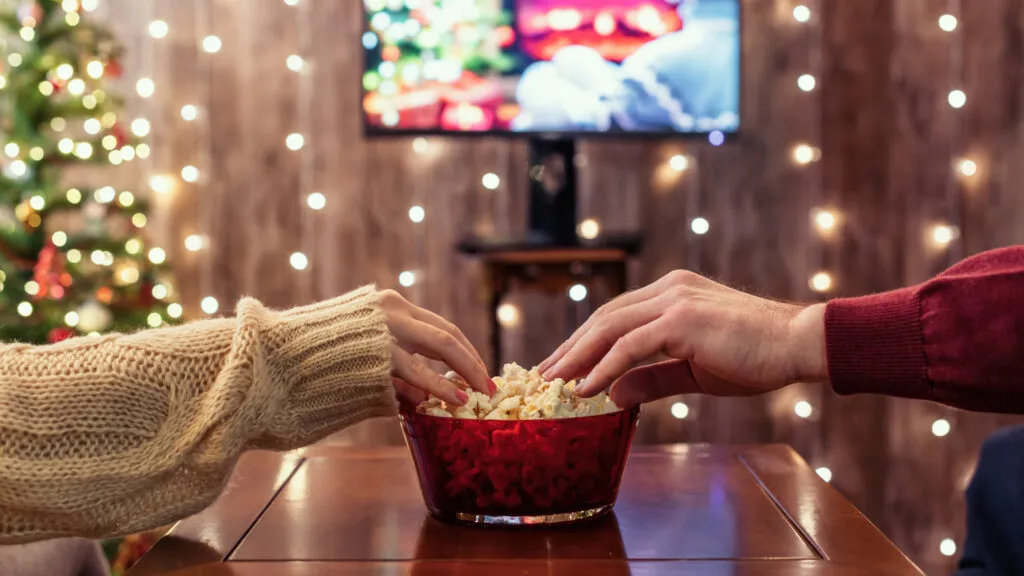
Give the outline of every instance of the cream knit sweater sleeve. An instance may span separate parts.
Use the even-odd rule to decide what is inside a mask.
[[[250,298],[240,301],[235,319],[218,319],[133,334],[74,339],[50,346],[0,345],[0,544],[71,535],[94,537],[131,533],[171,523],[209,506],[222,489],[239,455],[248,448],[289,449],[306,445],[346,426],[368,418],[395,414],[397,406],[390,378],[390,339],[375,289],[369,286],[333,300],[283,312],[271,311]]]

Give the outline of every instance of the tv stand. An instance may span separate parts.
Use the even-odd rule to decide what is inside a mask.
[[[545,240],[553,246],[573,246],[578,244],[576,203],[577,195],[576,142],[570,138],[531,138],[529,142],[529,196],[528,235],[540,242]]]

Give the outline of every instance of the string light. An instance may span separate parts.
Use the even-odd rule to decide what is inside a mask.
[[[670,157],[669,164],[672,169],[678,172],[682,172],[688,169],[689,165],[689,158],[685,155],[677,154]]]
[[[24,289],[25,293],[34,296],[38,294],[40,288],[38,283],[34,281],[30,281],[25,284]]]
[[[89,159],[93,153],[93,149],[92,145],[88,142],[78,142],[75,147],[75,155],[82,159]]]
[[[158,265],[164,263],[166,260],[166,253],[163,249],[158,247],[154,247],[149,251],[148,256],[149,260],[154,264]]]
[[[951,32],[955,30],[958,24],[958,21],[956,17],[950,14],[944,14],[938,18],[938,24],[941,30],[948,32]]]
[[[299,0],[284,0],[284,3],[289,6],[296,6],[299,4]]]
[[[75,311],[70,311],[65,314],[64,319],[65,324],[70,327],[74,327],[78,325],[79,321],[79,314]]]
[[[404,271],[399,274],[398,278],[400,286],[406,287],[410,287],[414,285],[416,280],[416,276],[414,272],[410,271]]]
[[[958,231],[953,227],[945,224],[941,224],[933,227],[932,232],[932,238],[935,244],[941,247],[949,245],[956,236]]]
[[[498,308],[496,314],[497,319],[500,325],[507,328],[511,328],[517,326],[520,320],[520,311],[515,305],[508,303],[503,303]]]
[[[162,325],[163,320],[160,314],[156,312],[151,312],[147,317],[147,325],[152,328],[156,328]]]
[[[305,144],[305,140],[303,135],[299,133],[290,133],[286,138],[286,145],[290,150],[295,151],[301,150]]]
[[[429,144],[426,138],[418,137],[413,140],[412,146],[414,153],[421,155],[426,153],[429,149]]]
[[[131,130],[134,135],[140,137],[145,137],[150,133],[151,127],[149,122],[144,118],[136,118],[131,124]]]
[[[939,547],[940,553],[946,556],[952,556],[956,554],[957,548],[955,541],[949,538],[944,538],[940,543]]]
[[[495,190],[499,188],[500,184],[500,179],[498,175],[494,173],[486,173],[482,178],[482,184],[486,189],[491,190]]]
[[[689,414],[689,408],[686,403],[680,402],[676,402],[671,405],[670,410],[671,415],[675,418],[681,420],[686,418]]]
[[[286,61],[286,65],[291,71],[296,72],[300,72],[305,68],[305,63],[302,57],[294,54],[287,57]]]
[[[707,233],[710,229],[710,224],[705,218],[701,217],[697,217],[692,220],[690,224],[691,231],[695,234],[699,235],[703,235]]]
[[[169,29],[167,22],[158,19],[151,21],[148,27],[148,31],[151,37],[158,39],[164,38],[168,35]]]
[[[215,35],[207,35],[202,41],[202,48],[205,52],[213,54],[219,52],[222,47],[222,42],[220,38]]]
[[[582,284],[576,284],[569,288],[568,293],[570,299],[576,302],[580,302],[586,299],[588,294],[588,291],[586,286]]]
[[[809,402],[802,400],[797,402],[794,406],[794,412],[798,417],[803,418],[807,418],[811,416],[813,412],[813,408]]]
[[[68,239],[67,234],[62,231],[57,231],[52,234],[51,239],[52,243],[57,247],[63,247],[66,243]]]
[[[171,192],[173,188],[173,181],[171,177],[166,175],[154,175],[149,180],[149,187],[155,192],[159,194],[166,194]]]
[[[168,296],[168,290],[166,286],[162,284],[155,284],[151,291],[153,297],[158,300],[162,300]]]
[[[317,192],[313,192],[307,196],[307,206],[314,211],[318,211],[323,209],[326,205],[326,198],[323,193]]]
[[[800,165],[805,165],[817,160],[817,152],[815,148],[805,143],[802,143],[795,146],[792,151],[792,158],[794,162]]]
[[[827,467],[821,466],[823,467],[818,467],[815,471],[822,480],[829,484],[833,476],[831,470]]]
[[[19,303],[17,307],[17,311],[21,316],[26,317],[30,317],[33,311],[33,307],[32,304],[26,301],[24,301]]]
[[[118,196],[118,203],[122,206],[127,207],[131,206],[134,202],[134,195],[129,191],[122,191]]]
[[[195,120],[198,116],[198,110],[196,106],[188,104],[183,106],[180,111],[180,116],[186,121],[190,122]]]
[[[943,437],[949,434],[951,430],[951,426],[948,420],[939,418],[941,419],[937,419],[932,423],[931,430],[934,436],[939,437]]]
[[[167,315],[172,318],[176,319],[180,318],[183,314],[183,307],[178,303],[172,303],[167,306]]]
[[[809,284],[812,290],[819,292],[827,292],[832,288],[833,282],[832,278],[827,272],[818,272],[811,277]]]
[[[193,183],[199,180],[200,175],[199,171],[195,166],[191,165],[185,165],[181,170],[181,178],[187,182]]]
[[[83,123],[83,127],[86,132],[91,135],[98,134],[102,128],[100,121],[96,118],[89,118]]]
[[[40,195],[33,195],[29,200],[29,204],[33,210],[40,211],[44,209],[46,204],[44,198]]]
[[[20,149],[19,145],[13,142],[10,142],[4,146],[4,152],[8,157],[12,158],[16,158],[20,153]]]
[[[74,69],[69,63],[65,63],[60,65],[56,68],[55,72],[58,78],[64,81],[70,80],[74,73]]]
[[[962,108],[966,103],[966,94],[962,90],[956,89],[949,92],[947,100],[950,106],[956,109]]]
[[[827,232],[833,229],[836,224],[836,217],[834,213],[828,210],[817,210],[814,217],[815,225],[823,232]]]
[[[202,299],[200,306],[201,310],[208,315],[213,315],[218,311],[219,307],[219,303],[216,298],[211,296],[207,296]]]
[[[139,96],[143,98],[150,98],[155,93],[155,85],[152,79],[147,77],[144,77],[137,80],[136,85],[136,90]]]
[[[307,256],[301,252],[295,252],[291,254],[289,261],[291,266],[296,270],[300,271],[305,270],[308,266],[309,262]]]
[[[797,78],[797,84],[799,89],[805,92],[809,92],[815,89],[816,84],[816,80],[814,76],[810,74],[803,74]]]
[[[80,95],[84,93],[85,89],[85,84],[83,80],[79,78],[76,78],[67,83],[67,91],[73,95]]]
[[[974,176],[977,172],[977,164],[973,160],[964,158],[959,160],[957,163],[957,169],[960,174],[967,177]]]
[[[798,5],[794,7],[792,14],[796,21],[801,23],[805,23],[809,21],[811,16],[811,11],[807,6],[803,5]]]
[[[600,225],[594,218],[587,218],[579,223],[577,232],[580,237],[588,240],[592,240],[598,237],[600,233]]]
[[[415,205],[409,208],[408,215],[409,219],[414,223],[420,223],[424,221],[425,217],[425,209],[421,206]]]
[[[199,234],[191,234],[186,237],[184,241],[184,245],[187,251],[196,252],[202,250],[206,245],[206,238]]]

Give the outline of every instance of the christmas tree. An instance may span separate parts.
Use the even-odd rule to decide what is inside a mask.
[[[108,90],[107,81],[121,75],[121,49],[109,30],[90,21],[88,12],[95,7],[95,0],[28,0],[12,3],[0,0],[0,24],[3,28],[0,67],[0,265],[0,341],[42,343],[106,331],[125,331],[172,322],[181,316],[182,306],[172,301],[165,253],[161,248],[147,245],[142,233],[146,223],[147,203],[129,191],[106,186],[87,187],[70,180],[84,171],[73,167],[92,165],[89,175],[149,155],[149,147],[139,139],[149,133],[149,122],[140,118],[129,122],[120,115],[124,101]]]

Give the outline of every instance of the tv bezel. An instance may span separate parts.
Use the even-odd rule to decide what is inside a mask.
[[[364,139],[382,140],[391,138],[440,137],[463,138],[530,139],[553,140],[563,139],[586,140],[680,140],[687,141],[702,140],[706,141],[715,130],[686,132],[670,131],[657,132],[653,131],[530,131],[495,130],[477,131],[454,131],[437,128],[427,129],[396,129],[376,127],[369,123],[364,107],[366,92],[363,88],[362,79],[368,71],[366,54],[361,42],[362,37],[369,29],[365,1],[357,0],[360,4],[361,20],[361,31],[359,35],[360,75],[357,84],[360,121]],[[743,106],[744,71],[745,59],[743,54],[744,34],[743,0],[733,0],[738,7],[739,64],[737,68],[737,97],[739,122],[736,129],[729,131],[719,131],[723,136],[723,142],[732,142],[739,138],[743,132],[744,121]]]

